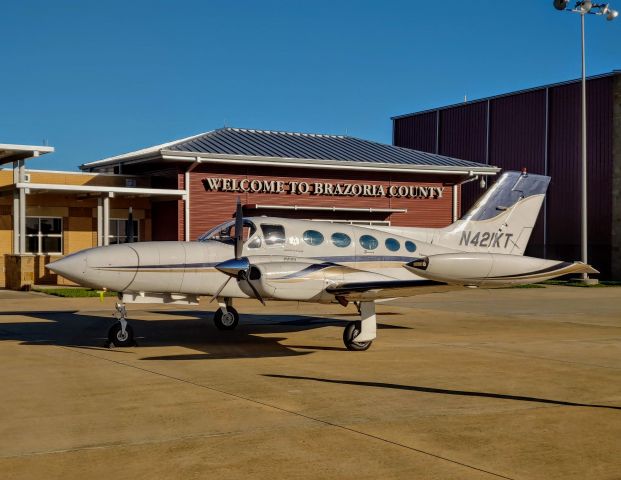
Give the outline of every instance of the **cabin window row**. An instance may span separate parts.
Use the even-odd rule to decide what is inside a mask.
[[[325,240],[324,236],[321,232],[314,230],[308,230],[303,233],[303,239],[305,243],[311,246],[320,246]],[[351,239],[347,234],[338,232],[331,235],[331,240],[334,245],[341,248],[348,247],[351,243]],[[362,235],[359,239],[359,244],[366,250],[374,250],[379,246],[379,242],[373,235]],[[390,251],[395,252],[401,250],[401,244],[396,238],[387,238],[385,241],[385,247]],[[416,251],[416,245],[411,241],[405,241],[404,244],[406,250],[412,253]]]

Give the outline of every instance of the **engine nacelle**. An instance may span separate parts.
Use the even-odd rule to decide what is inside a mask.
[[[318,300],[325,292],[325,287],[342,279],[342,268],[336,265],[298,262],[271,262],[251,265],[248,278],[263,298],[270,299],[303,301]],[[252,298],[254,295],[250,288],[243,282],[239,282],[240,289]]]
[[[456,285],[494,287],[498,287],[534,283],[572,273],[598,273],[595,269],[581,262],[570,263],[508,254],[474,253],[452,253],[435,255],[416,260],[405,265],[407,269],[419,276],[428,279]]]

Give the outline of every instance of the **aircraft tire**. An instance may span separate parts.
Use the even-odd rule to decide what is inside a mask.
[[[233,330],[237,327],[239,320],[239,315],[237,311],[232,307],[227,307],[227,315],[224,315],[221,309],[216,310],[213,320],[215,325],[217,329],[222,330],[228,331]]]
[[[117,322],[109,329],[108,334],[108,339],[110,343],[117,347],[126,347],[135,345],[134,338],[134,334],[131,325],[126,325],[125,335],[123,335],[121,326],[120,322]]]
[[[361,321],[353,321],[348,323],[344,330],[343,337],[343,341],[347,349],[351,351],[364,351],[368,349],[372,344],[372,340],[365,342],[356,342],[352,340],[360,333],[361,329]]]

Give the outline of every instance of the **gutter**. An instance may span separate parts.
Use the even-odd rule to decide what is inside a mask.
[[[362,165],[358,162],[339,161],[274,157],[259,157],[223,155],[217,154],[197,155],[193,152],[185,155],[181,152],[162,151],[162,161],[179,161],[205,163],[262,166],[268,165],[279,167],[306,168],[319,168],[343,170],[365,171],[414,173],[469,176],[480,175],[495,175],[502,170],[497,167],[471,167],[467,166],[459,167],[444,167],[417,165],[410,167],[402,165],[395,167],[390,164],[380,164],[382,167],[367,163]]]

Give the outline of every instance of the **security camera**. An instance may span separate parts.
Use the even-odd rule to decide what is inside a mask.
[[[553,4],[556,9],[559,10],[565,10],[569,1],[570,0],[553,0]]]

